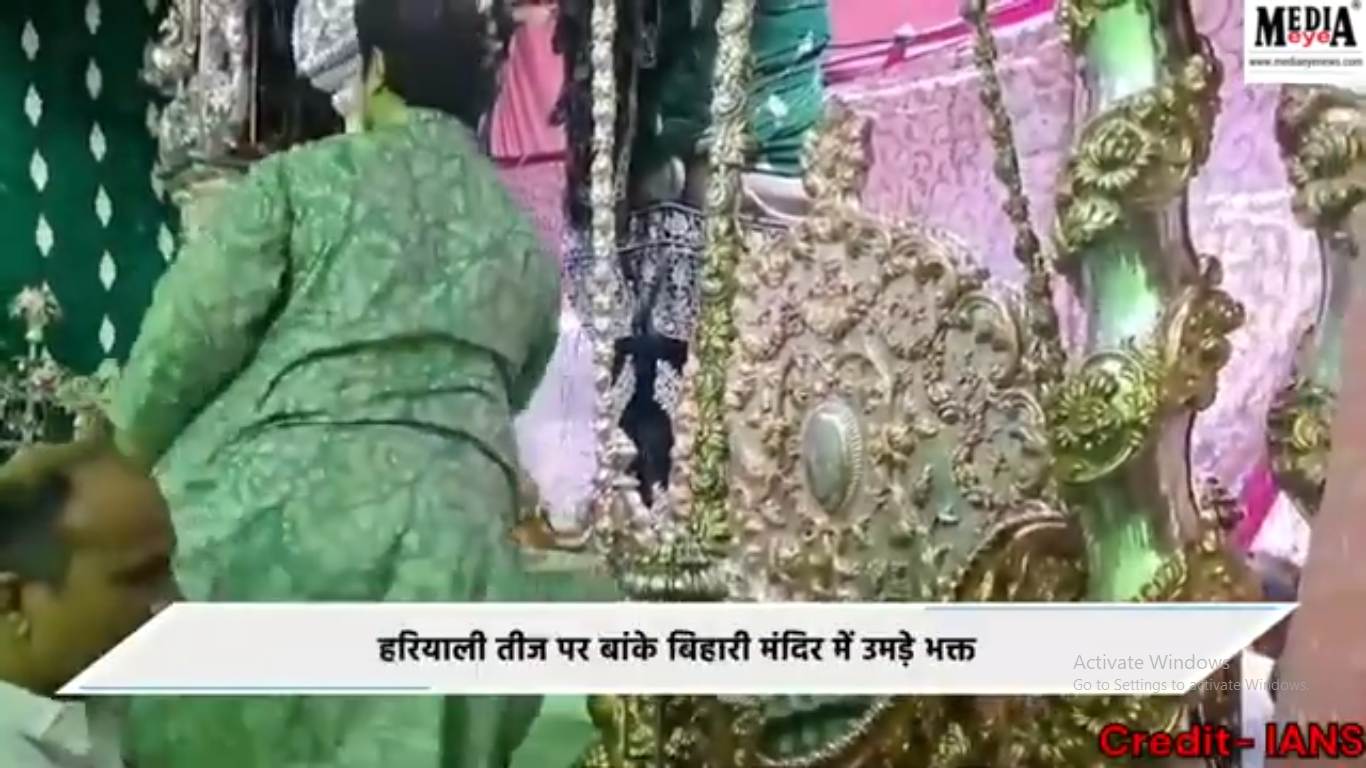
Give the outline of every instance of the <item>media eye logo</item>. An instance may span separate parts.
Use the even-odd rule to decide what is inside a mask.
[[[1255,6],[1255,46],[1259,48],[1358,48],[1357,33],[1351,11],[1360,9],[1360,0],[1355,0],[1350,5],[1328,6]]]
[[[1366,53],[1363,49],[1366,19],[1362,0],[1335,0],[1312,2],[1279,2],[1264,0],[1244,0],[1244,79],[1248,84],[1323,85],[1358,88],[1366,86]]]

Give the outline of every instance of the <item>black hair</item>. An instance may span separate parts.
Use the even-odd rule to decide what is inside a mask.
[[[107,445],[98,439],[58,445],[39,446],[20,453],[0,470],[0,573],[11,573],[26,581],[39,581],[55,585],[60,584],[67,571],[69,553],[61,531],[61,519],[70,504],[74,491],[72,472],[80,466],[107,452]]]
[[[492,107],[499,89],[499,74],[514,25],[507,0],[358,0],[355,7],[355,20],[362,57],[367,73],[377,52],[383,54],[385,86],[411,107],[435,110],[453,116],[476,130]]]
[[[593,70],[590,59],[592,43],[592,0],[559,0],[553,36],[554,51],[560,55],[563,71],[562,86],[551,121],[564,128],[566,145],[564,199],[566,216],[572,226],[582,229],[589,227],[592,210],[589,199],[593,153],[592,80]],[[656,66],[653,53],[658,47],[659,0],[620,0],[614,4],[618,32],[613,42],[613,63],[616,83],[613,164],[617,181],[616,198],[621,209],[617,222],[624,226],[630,205],[628,180],[631,172],[631,151],[635,142],[638,115],[637,96],[642,70]]]
[[[344,119],[334,106],[330,95],[318,89],[306,78],[300,76],[292,42],[292,36],[299,0],[276,0],[258,4],[255,92],[255,134],[259,151],[266,153],[342,133],[345,129]]]

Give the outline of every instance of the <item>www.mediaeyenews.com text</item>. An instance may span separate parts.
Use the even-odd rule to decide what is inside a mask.
[[[1252,57],[1247,58],[1247,66],[1252,69],[1277,68],[1284,68],[1343,69],[1354,69],[1366,66],[1366,61],[1358,57],[1312,58],[1292,56]]]

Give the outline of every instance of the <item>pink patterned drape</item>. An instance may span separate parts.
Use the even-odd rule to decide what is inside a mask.
[[[1219,402],[1200,419],[1196,440],[1196,464],[1228,482],[1238,482],[1262,454],[1262,428],[1269,397],[1284,380],[1293,350],[1309,320],[1318,292],[1312,236],[1292,220],[1285,175],[1272,132],[1275,88],[1241,84],[1241,4],[1230,0],[1212,0],[1195,4],[1199,29],[1211,38],[1225,66],[1223,102],[1212,160],[1193,185],[1191,215],[1197,250],[1222,258],[1230,290],[1248,309],[1248,324],[1237,334],[1235,355],[1223,379]],[[1014,282],[1020,273],[1010,254],[1010,232],[1000,208],[1001,192],[991,173],[991,150],[967,44],[932,53],[894,72],[847,87],[842,95],[875,119],[876,160],[867,201],[889,215],[917,217],[965,237],[995,274]],[[1002,69],[1036,224],[1041,234],[1048,231],[1053,183],[1074,129],[1070,117],[1077,82],[1056,25],[1049,21],[1019,31],[1002,41]]]
[[[1212,40],[1225,65],[1225,86],[1213,157],[1193,186],[1191,214],[1197,250],[1222,258],[1229,290],[1247,306],[1248,322],[1237,334],[1235,355],[1222,379],[1219,401],[1198,421],[1195,449],[1197,468],[1237,487],[1263,453],[1263,423],[1270,396],[1284,381],[1295,344],[1309,321],[1318,291],[1312,236],[1291,219],[1286,180],[1272,132],[1275,88],[1243,85],[1238,53],[1242,35],[1241,4],[1232,0],[1195,2],[1198,26]],[[962,237],[1005,284],[1018,282],[1020,270],[1010,255],[1010,231],[1000,207],[1002,193],[991,172],[992,153],[969,50],[965,41],[940,48],[881,75],[840,86],[837,94],[875,120],[875,164],[865,202],[887,216],[918,218]],[[1055,23],[1033,22],[1001,34],[1002,71],[1038,232],[1046,234],[1051,216],[1053,182],[1075,129],[1070,117],[1076,92],[1074,72]],[[508,179],[534,212],[550,243],[560,241],[560,170],[555,163],[508,169]]]

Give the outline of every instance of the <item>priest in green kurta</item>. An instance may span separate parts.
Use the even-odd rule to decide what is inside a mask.
[[[510,539],[519,484],[513,420],[537,387],[556,342],[560,300],[559,269],[477,145],[474,129],[496,94],[498,40],[478,0],[361,0],[355,12],[364,61],[364,131],[334,137],[263,160],[220,200],[160,283],[110,408],[119,447],[153,467],[172,508],[181,543],[175,569],[188,599],[245,602],[384,601],[477,602],[531,599],[535,592]],[[537,713],[539,700],[504,698],[242,698],[136,699],[130,716],[129,757],[140,768],[504,768]]]

